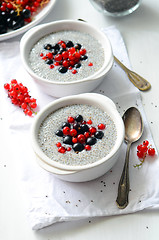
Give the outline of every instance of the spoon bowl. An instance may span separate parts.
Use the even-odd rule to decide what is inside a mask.
[[[133,107],[131,107],[124,113],[123,118],[125,129],[125,137],[124,139],[127,144],[127,149],[126,153],[125,162],[123,170],[118,187],[118,193],[116,201],[118,208],[123,209],[128,205],[128,199],[130,187],[129,186],[129,156],[131,144],[137,141],[142,135],[144,126],[143,127],[143,123],[141,115],[137,108]]]

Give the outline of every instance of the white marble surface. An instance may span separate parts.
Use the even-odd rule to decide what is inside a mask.
[[[114,240],[117,239],[137,239],[151,240],[156,239],[159,234],[158,221],[159,223],[159,211],[154,210],[148,211],[144,211],[133,214],[112,217],[98,218],[86,220],[78,222],[62,223],[57,224],[39,231],[32,231],[27,221],[22,200],[19,194],[19,184],[14,171],[14,163],[11,157],[10,162],[6,162],[2,155],[0,162],[0,187],[1,191],[0,212],[0,239],[7,240],[15,239],[18,240],[56,240],[60,239],[64,240],[71,239],[77,240],[86,239],[104,239]],[[158,133],[159,125],[159,98],[158,93],[159,89],[158,80],[158,67],[159,45],[159,1],[155,0],[143,0],[141,6],[135,12],[128,16],[116,18],[105,16],[95,10],[88,0],[58,0],[53,10],[42,23],[62,19],[75,19],[82,18],[100,28],[115,25],[120,31],[126,44],[132,68],[141,75],[151,82],[152,86],[150,91],[141,93],[146,115],[155,141],[156,147],[159,148],[159,137]],[[10,41],[20,40],[21,36],[8,40]],[[18,153],[18,145],[17,150]]]

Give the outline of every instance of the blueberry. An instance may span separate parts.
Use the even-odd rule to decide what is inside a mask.
[[[81,115],[77,115],[75,118],[76,121],[79,122],[83,121],[83,116]]]
[[[55,133],[57,136],[62,137],[63,135],[63,131],[61,130],[57,130]]]
[[[73,66],[76,68],[80,68],[81,67],[81,63],[78,63]]]
[[[72,145],[72,137],[70,136],[65,136],[63,139],[63,143],[67,144]]]
[[[26,19],[31,17],[31,11],[27,9],[23,9],[21,13],[22,16]]]
[[[74,47],[76,47],[74,48],[80,50],[82,46],[82,45],[78,43],[77,44],[76,43]]]
[[[75,143],[73,146],[73,150],[76,152],[80,152],[84,149],[84,145],[80,143]]]
[[[84,124],[81,125],[81,130],[83,133],[89,131],[89,129],[88,125]]]
[[[24,20],[25,19],[21,18],[21,16],[18,16],[14,21],[13,19],[12,28],[14,30],[16,30],[22,27],[23,25],[24,27]]]
[[[94,135],[97,139],[102,139],[104,135],[105,134],[101,131],[97,131]]]
[[[92,146],[90,145],[94,145],[97,141],[95,137],[89,137],[86,142],[86,144]]]
[[[43,46],[45,50],[51,50],[52,49],[52,45],[50,44],[46,44]]]
[[[51,65],[53,62],[53,60],[49,59],[47,59],[46,62],[46,64]]]
[[[66,73],[67,72],[67,68],[65,67],[61,67],[57,70],[61,73]]]
[[[67,41],[66,43],[66,47],[70,48],[74,46],[73,42],[71,41]]]
[[[60,48],[59,44],[55,44],[53,47],[53,49],[58,50],[59,52]]]
[[[71,128],[70,127],[70,123],[66,122],[65,121],[62,125],[62,128],[67,127]]]
[[[80,58],[80,60],[85,60],[89,57],[86,55],[82,55]]]

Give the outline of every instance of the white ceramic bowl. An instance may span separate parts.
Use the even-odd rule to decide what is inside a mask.
[[[20,44],[20,48],[21,56],[24,67],[27,71],[37,83],[41,89],[51,96],[59,97],[82,93],[89,92],[96,88],[103,80],[106,75],[111,68],[113,64],[114,59],[113,57],[111,45],[106,35],[105,34],[89,24],[88,23],[76,20],[60,20],[62,21],[57,21],[46,24],[40,25],[33,28],[24,34],[21,40]],[[39,76],[33,72],[29,65],[29,55],[30,51],[35,43],[41,38],[51,33],[59,31],[63,31],[64,30],[74,30],[87,33],[92,36],[100,42],[104,50],[104,54],[105,58],[103,65],[99,71],[88,77],[76,81],[66,82],[61,82],[54,80],[47,80]]]
[[[32,126],[32,146],[39,164],[43,168],[48,171],[52,173],[59,178],[67,181],[80,182],[92,180],[101,176],[107,172],[116,162],[120,153],[121,146],[123,142],[124,138],[124,126],[123,121],[118,112],[114,103],[107,97],[100,94],[90,93],[85,93],[87,94],[82,94],[65,97],[59,99],[54,101],[47,106],[40,112],[38,113]],[[110,152],[103,158],[93,163],[85,165],[79,166],[70,166],[59,163],[47,157],[40,147],[38,143],[38,134],[39,128],[44,119],[52,112],[60,108],[69,105],[73,104],[86,104],[95,106],[102,109],[104,111],[111,117],[115,124],[117,131],[117,139],[114,146]]]

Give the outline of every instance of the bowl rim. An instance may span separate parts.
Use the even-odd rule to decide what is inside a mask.
[[[20,53],[23,64],[28,73],[34,78],[38,80],[39,82],[51,84],[64,85],[68,85],[77,84],[82,82],[98,80],[98,79],[106,74],[112,67],[114,60],[112,48],[110,41],[108,38],[105,33],[88,23],[83,21],[78,20],[74,20],[68,19],[70,20],[60,20],[42,24],[39,25],[34,27],[25,33],[22,37],[20,41]],[[29,66],[27,57],[25,53],[25,47],[32,37],[36,38],[36,39],[36,42],[34,38],[34,44],[41,38],[48,34],[52,32],[53,31],[48,32],[47,34],[43,34],[42,36],[37,38],[36,37],[37,33],[46,28],[49,30],[49,28],[54,27],[59,24],[60,25],[68,24],[70,26],[74,24],[78,26],[84,26],[84,28],[90,29],[95,32],[96,32],[97,35],[100,35],[100,38],[103,39],[107,47],[107,49],[109,53],[109,57],[107,63],[103,64],[103,65],[98,71],[91,75],[86,78],[81,79],[69,82],[61,82],[53,80],[46,79],[37,75]],[[30,46],[30,50],[32,48],[33,44]],[[104,50],[104,54],[105,56],[105,52]]]
[[[47,164],[59,169],[61,169],[67,171],[78,171],[87,169],[95,167],[100,165],[111,159],[116,153],[120,148],[124,140],[125,130],[123,121],[113,101],[109,98],[103,95],[96,93],[84,93],[82,94],[75,95],[64,97],[63,97],[52,102],[44,107],[36,116],[32,125],[31,132],[31,141],[34,152]],[[95,163],[91,163],[84,165],[76,165],[78,166],[62,164],[56,161],[51,159],[43,152],[38,143],[37,139],[37,135],[39,127],[42,122],[51,112],[55,111],[60,108],[72,104],[68,104],[68,102],[72,102],[73,100],[76,101],[80,101],[84,102],[85,100],[85,104],[91,103],[89,102],[94,103],[91,105],[99,106],[101,109],[110,107],[109,108],[111,109],[111,114],[118,119],[116,120],[112,118],[116,126],[120,127],[117,131],[117,139],[114,146],[113,147],[109,153],[103,158],[94,162]]]

